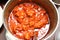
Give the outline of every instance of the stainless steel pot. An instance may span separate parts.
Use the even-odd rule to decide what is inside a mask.
[[[6,4],[4,8],[4,16],[3,14],[4,18],[4,25],[7,31],[11,33],[8,28],[8,18],[10,13],[14,7],[18,4],[26,2],[31,2],[31,1],[40,5],[44,8],[45,8],[45,9],[47,12],[49,16],[50,20],[50,28],[48,34],[43,38],[41,39],[47,39],[53,35],[57,28],[59,23],[59,15],[57,11],[57,9],[54,4],[51,0],[9,0]]]

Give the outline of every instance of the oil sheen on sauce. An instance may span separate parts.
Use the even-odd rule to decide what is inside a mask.
[[[49,29],[49,18],[47,13],[45,9],[38,5],[34,3],[22,3],[24,4],[20,4],[15,7],[14,8],[10,14],[8,20],[9,29],[12,34],[16,37],[22,40],[33,40],[37,39],[38,40],[44,37],[47,33]]]

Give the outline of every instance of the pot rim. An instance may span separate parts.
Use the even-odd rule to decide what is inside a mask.
[[[54,30],[48,37],[42,39],[46,39],[46,40],[52,36],[56,31],[59,25],[59,13],[54,3],[54,2],[51,1],[53,0],[47,0],[50,1],[55,8],[58,16],[57,15],[58,18],[56,28]],[[11,0],[8,0],[4,7],[3,14],[4,12],[7,5]],[[5,25],[5,23],[3,20],[5,28],[7,29]],[[7,30],[11,35],[12,35],[11,32],[10,32]],[[16,38],[15,36],[12,37]],[[2,19],[4,20],[4,18]],[[4,16],[5,15],[3,15],[3,16]],[[17,38],[17,39],[18,39],[19,38]]]
[[[57,7],[56,7],[54,2],[51,0],[49,0],[55,8],[58,16],[57,15],[58,18],[56,27],[54,31],[46,38],[45,37],[46,40],[52,36],[56,31],[58,29],[59,23],[59,13]]]

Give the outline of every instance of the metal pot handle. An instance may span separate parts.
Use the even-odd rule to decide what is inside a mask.
[[[60,6],[60,4],[56,3],[52,0],[48,0],[50,1],[57,6],[58,9]],[[57,1],[58,1],[59,0],[57,0]]]

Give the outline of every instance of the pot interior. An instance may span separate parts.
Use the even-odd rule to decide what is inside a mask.
[[[50,22],[50,26],[48,34],[43,38],[47,38],[50,34],[51,36],[52,31],[53,33],[55,29],[57,24],[58,17],[56,16],[58,16],[57,13],[56,9],[55,8],[49,0],[20,0],[22,1],[16,0],[12,0],[8,2],[5,8],[4,13],[4,24],[7,29],[8,30],[9,30],[8,27],[8,17],[13,8],[17,5],[21,3],[28,2],[33,2],[43,7],[47,12],[49,16]]]

